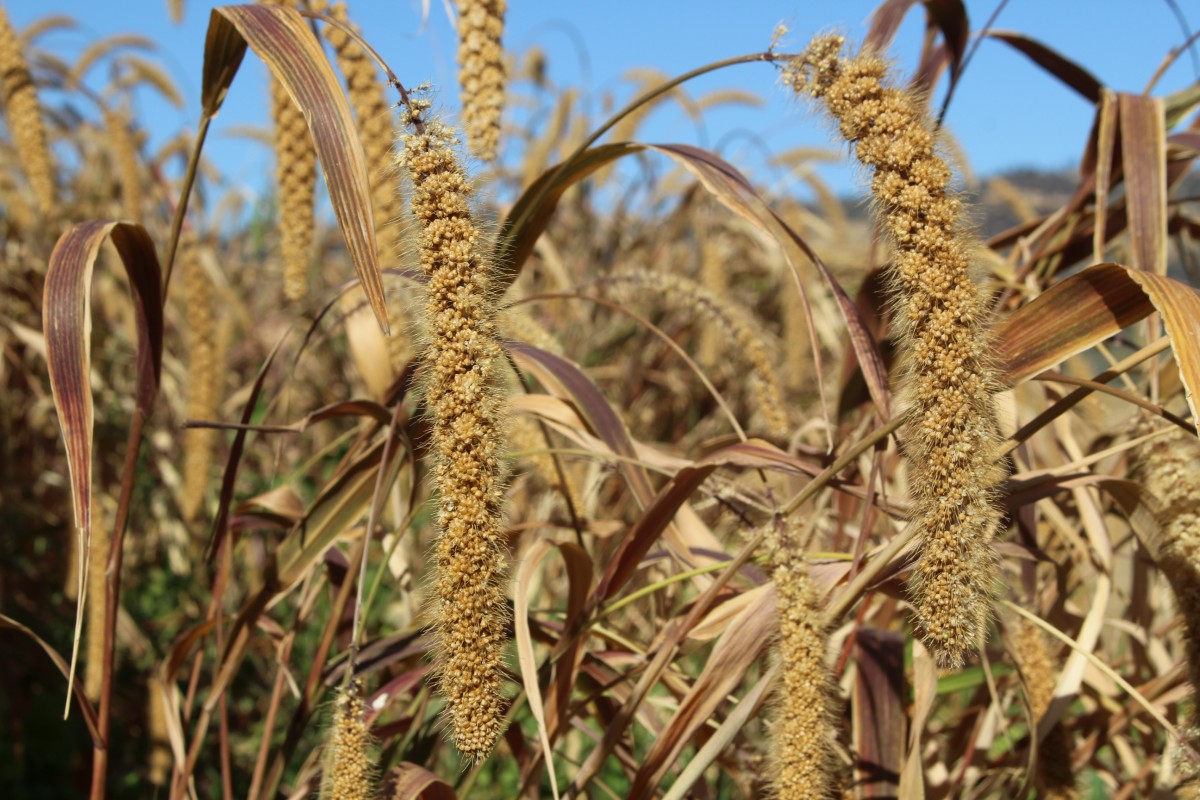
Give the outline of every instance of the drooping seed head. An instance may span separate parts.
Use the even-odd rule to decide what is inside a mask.
[[[426,354],[425,402],[430,415],[434,473],[439,502],[432,622],[438,648],[438,673],[454,743],[464,755],[475,760],[488,755],[499,733],[502,716],[503,650],[508,614],[503,582],[506,570],[506,547],[501,522],[501,412],[503,400],[496,372],[502,355],[496,329],[496,307],[489,293],[489,276],[480,233],[469,210],[471,186],[455,151],[457,140],[452,129],[435,119],[412,125],[415,131],[404,136],[400,160],[412,183],[411,208],[417,223],[420,263],[428,279],[425,287],[428,342]],[[427,101],[414,101],[409,120],[427,107]]]
[[[354,680],[338,694],[333,725],[327,746],[325,774],[321,797],[325,800],[370,800],[374,799],[375,770],[370,754],[372,744],[370,732],[364,717],[365,709],[360,681]]]
[[[5,8],[0,7],[0,83],[3,93],[3,106],[10,133],[39,209],[43,215],[49,214],[56,208],[56,174],[35,85],[21,45],[12,27]]]
[[[914,507],[911,520],[917,527],[917,556],[910,587],[918,627],[941,666],[958,667],[977,646],[987,628],[998,563],[991,544],[1001,517],[993,499],[1003,471],[996,465],[1000,438],[993,396],[997,382],[987,357],[987,338],[981,323],[985,300],[980,286],[972,278],[966,240],[958,225],[959,202],[950,188],[951,170],[937,154],[923,105],[913,91],[887,84],[887,62],[870,52],[850,57],[842,56],[843,38],[823,35],[785,69],[783,83],[822,102],[871,176],[871,187],[883,225],[896,251],[889,272],[898,341],[903,359],[902,396],[909,417],[904,443]]]
[[[782,669],[781,682],[776,690],[777,706],[771,730],[772,793],[779,800],[825,800],[833,796],[835,787],[833,749],[836,731],[833,710],[835,691],[826,659],[827,639],[819,593],[811,577],[794,528],[771,529],[766,541],[778,603],[779,629],[778,656]]]

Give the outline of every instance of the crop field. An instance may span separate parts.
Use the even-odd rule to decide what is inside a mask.
[[[0,794],[7,800],[71,797],[193,799],[697,798],[1200,798],[1200,443],[1196,429],[1200,361],[1200,80],[1167,90],[1159,79],[1198,56],[1186,29],[1141,93],[1114,90],[1066,52],[990,19],[963,0],[884,0],[862,29],[764,30],[759,52],[730,54],[674,76],[630,62],[628,102],[587,103],[540,48],[515,49],[505,37],[506,0],[411,3],[415,15],[451,15],[458,86],[430,86],[393,68],[355,9],[375,0],[277,0],[213,8],[207,23],[195,124],[167,134],[131,100],[137,91],[185,105],[164,50],[139,33],[97,37],[71,58],[45,45],[75,21],[55,13],[18,28],[0,7]],[[980,47],[1001,49],[1089,107],[1094,120],[1053,192],[998,175],[977,177],[946,116]],[[788,180],[770,180],[704,140],[648,137],[650,115],[670,105],[695,123],[773,92],[793,106],[783,124],[819,130],[826,144],[757,154]],[[274,150],[268,193],[254,203],[211,152],[213,121],[251,63],[269,76],[270,126],[238,133]],[[856,168],[855,197],[824,181],[816,166],[835,159]]]

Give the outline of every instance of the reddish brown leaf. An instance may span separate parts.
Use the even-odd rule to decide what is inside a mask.
[[[61,236],[52,253],[47,270],[43,300],[43,327],[51,388],[67,454],[76,531],[85,563],[90,545],[92,494],[91,488],[94,413],[90,379],[91,279],[96,258],[105,239],[112,240],[128,276],[134,303],[137,334],[137,389],[134,414],[144,417],[149,414],[159,387],[163,342],[161,271],[152,240],[140,224],[95,220],[75,225]],[[70,673],[73,680],[84,601],[80,592]]]
[[[642,151],[643,147],[630,143],[617,143],[590,148],[577,159],[550,168],[522,193],[502,224],[494,255],[496,263],[505,265],[497,280],[499,291],[503,291],[515,281],[539,238],[546,228],[562,195],[567,189],[621,156]]]
[[[904,674],[905,638],[899,633],[869,628],[858,628],[854,635],[857,654],[858,676],[854,684],[851,721],[854,750],[856,796],[864,798],[884,798],[896,796],[905,758],[905,744],[907,692]]]
[[[702,673],[691,686],[665,731],[659,735],[639,767],[627,796],[634,798],[644,798],[650,796],[671,766],[701,726],[705,724],[742,680],[750,666],[762,651],[777,627],[775,609],[777,597],[773,590],[763,593],[732,622],[714,647]]]
[[[392,770],[388,779],[389,792],[388,797],[394,800],[455,800],[456,795],[451,785],[418,764],[403,762]]]
[[[1166,275],[1167,211],[1166,138],[1162,99],[1129,94],[1119,94],[1119,114],[1126,202],[1132,247],[1132,260],[1134,268]]]
[[[389,332],[369,191],[369,178],[365,156],[346,97],[322,47],[297,11],[282,6],[224,6],[213,12],[230,22],[252,50],[264,61],[304,113],[346,245],[366,295],[383,332]],[[205,66],[205,96],[218,103],[236,68],[234,34],[221,27],[209,35],[214,64]]]
[[[510,342],[508,346],[518,364],[524,369],[531,371],[543,385],[554,388],[556,393],[574,403],[591,429],[615,453],[623,457],[620,467],[636,499],[644,508],[654,498],[654,490],[645,471],[636,465],[637,455],[628,432],[620,418],[592,382],[577,366],[566,359],[523,343]]]
[[[1154,310],[1146,295],[1129,278],[1127,268],[1117,264],[1101,264],[1089,268],[1055,285],[1005,319],[992,333],[996,356],[1006,385],[1015,385],[1096,344],[1144,318]]]
[[[1104,89],[1101,96],[1101,101],[1097,109],[1097,116],[1094,131],[1095,149],[1089,147],[1087,152],[1095,155],[1090,174],[1094,174],[1095,184],[1095,200],[1093,246],[1093,260],[1097,263],[1103,261],[1103,254],[1107,239],[1108,200],[1113,176],[1113,158],[1117,133],[1118,101],[1111,91]],[[1085,175],[1089,173],[1085,164]]]
[[[711,152],[687,145],[645,145],[624,143],[591,148],[560,172],[558,167],[551,168],[520,197],[503,224],[495,256],[507,265],[504,288],[515,279],[549,221],[563,191],[615,159],[649,149],[671,157],[693,173],[718,200],[774,238],[784,252],[797,278],[796,286],[808,308],[807,288],[799,278],[798,268],[806,259],[812,261],[834,293],[851,339],[851,343],[863,369],[872,398],[886,418],[890,401],[886,369],[860,312],[823,262],[801,237],[773,212],[750,182],[735,168]]]
[[[949,54],[952,76],[956,76],[961,67],[969,37],[970,27],[967,12],[962,0],[887,0],[874,11],[871,20],[871,26],[863,44],[864,49],[872,49],[879,52],[888,51],[905,16],[919,2],[926,6],[927,29],[937,29],[942,33]]]
[[[885,53],[890,47],[906,15],[921,0],[887,0],[876,8],[871,17],[871,25],[867,35],[863,41],[863,48]]]
[[[552,743],[568,729],[569,718],[568,713],[572,692],[581,662],[586,652],[586,639],[575,637],[568,640],[561,654],[555,661],[552,692],[547,696],[546,715]],[[591,558],[583,548],[571,542],[564,542],[557,545],[566,565],[568,578],[568,591],[566,620],[571,621],[583,621],[586,609],[586,604],[591,591],[594,570]]]
[[[1050,74],[1094,104],[1099,102],[1102,83],[1085,68],[1038,41],[1019,33],[1000,30],[990,30],[985,32],[986,36],[1004,42],[1023,54]]]
[[[1200,292],[1182,283],[1155,273],[1130,270],[1129,276],[1140,285],[1162,317],[1183,382],[1193,421],[1199,419],[1197,399],[1200,388]]]
[[[1070,357],[1089,348],[1156,311],[1162,315],[1194,419],[1198,418],[1196,400],[1200,385],[1200,292],[1182,283],[1158,274],[1112,263],[1093,266],[1057,284],[1011,315],[993,331],[992,338],[1005,385],[1013,386]]]
[[[211,13],[206,37],[202,85],[202,110],[207,117],[214,117],[219,110],[242,61],[247,47],[246,40],[240,33],[219,11],[214,9]]]
[[[744,443],[740,442],[718,450],[678,472],[640,516],[623,540],[604,573],[594,594],[593,602],[599,602],[615,595],[632,577],[643,559],[659,536],[681,508],[709,475],[720,466],[733,465],[750,468],[758,467],[779,469],[790,467],[791,458],[767,443],[755,439]]]
[[[857,306],[845,292],[823,261],[809,245],[769,207],[749,180],[734,167],[711,152],[687,145],[647,145],[648,149],[670,156],[694,174],[709,191],[728,208],[741,216],[772,237],[780,247],[792,268],[796,290],[800,292],[806,310],[810,309],[807,289],[799,271],[801,265],[807,260],[814,264],[835,296],[854,351],[859,360],[871,396],[884,420],[891,414],[887,372],[875,342]],[[819,343],[813,343],[819,376],[823,371],[819,358]]]

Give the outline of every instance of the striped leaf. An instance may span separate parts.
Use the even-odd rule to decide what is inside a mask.
[[[47,269],[43,300],[43,329],[51,388],[67,454],[75,527],[80,544],[78,551],[83,565],[88,564],[91,523],[94,408],[90,381],[91,281],[96,258],[105,239],[113,242],[127,273],[134,301],[137,336],[137,391],[134,415],[148,416],[159,386],[163,346],[163,323],[160,267],[152,240],[140,224],[95,220],[75,225],[62,235],[52,252]],[[69,683],[73,682],[82,617],[86,600],[82,585],[87,571],[80,568],[75,640],[73,647]]]
[[[1162,315],[1193,416],[1197,419],[1197,392],[1200,388],[1200,292],[1182,283],[1156,273],[1113,263],[1106,263],[1093,266],[1057,284],[1012,314],[994,329],[992,338],[1003,381],[1008,387],[1018,384],[1080,352],[1086,350],[1156,311]]]
[[[293,8],[245,5],[216,8],[211,16],[206,48],[203,94],[206,114],[216,113],[211,104],[219,107],[247,45],[263,60],[304,113],[348,252],[382,331],[390,333],[378,259],[366,160],[346,96],[321,46],[302,17]]]

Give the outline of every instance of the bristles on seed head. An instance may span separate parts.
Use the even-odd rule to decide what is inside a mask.
[[[996,464],[1001,439],[993,395],[998,382],[987,358],[987,336],[980,322],[985,302],[982,290],[972,279],[965,238],[958,225],[959,203],[950,190],[951,171],[936,152],[923,105],[913,91],[886,84],[887,63],[870,52],[844,58],[842,37],[820,36],[785,69],[784,83],[823,102],[845,139],[854,146],[858,161],[873,172],[871,187],[884,225],[896,250],[889,274],[901,353],[904,360],[903,395],[909,419],[904,443],[914,504],[913,524],[917,526],[917,557],[910,588],[918,626],[938,662],[945,667],[959,667],[979,643],[988,625],[997,564],[992,542],[1001,517],[993,499],[1003,471]]]
[[[361,683],[355,680],[339,693],[336,703],[335,715],[329,740],[322,797],[328,800],[370,800],[374,798],[375,770],[370,757],[371,735],[364,717],[365,710]]]
[[[1200,442],[1195,435],[1176,429],[1143,445],[1138,451],[1137,472],[1145,488],[1157,505],[1156,517],[1160,527],[1159,539],[1156,543],[1156,563],[1172,587],[1178,610],[1183,618],[1189,673],[1194,693],[1200,691]],[[1144,424],[1138,431],[1143,434],[1154,429]]]
[[[819,593],[811,578],[794,528],[770,529],[766,542],[778,601],[779,631],[779,661],[782,666],[781,682],[776,691],[777,702],[775,718],[771,728],[772,794],[779,800],[822,800],[834,796],[834,753],[835,727],[833,709],[835,690],[826,661],[827,639]]]
[[[415,132],[404,136],[400,160],[412,182],[411,208],[418,226],[420,264],[428,278],[425,288],[429,345],[424,360],[426,366],[425,401],[430,414],[434,475],[439,497],[437,563],[432,608],[440,687],[446,699],[452,739],[461,753],[474,760],[487,756],[499,735],[502,717],[503,649],[506,639],[508,612],[503,583],[506,567],[506,545],[501,524],[502,469],[500,459],[502,394],[496,372],[502,355],[497,335],[496,305],[489,292],[489,276],[480,234],[470,211],[471,186],[455,152],[456,136],[438,119],[414,123]],[[429,107],[426,100],[414,100],[407,116],[412,123]]]

